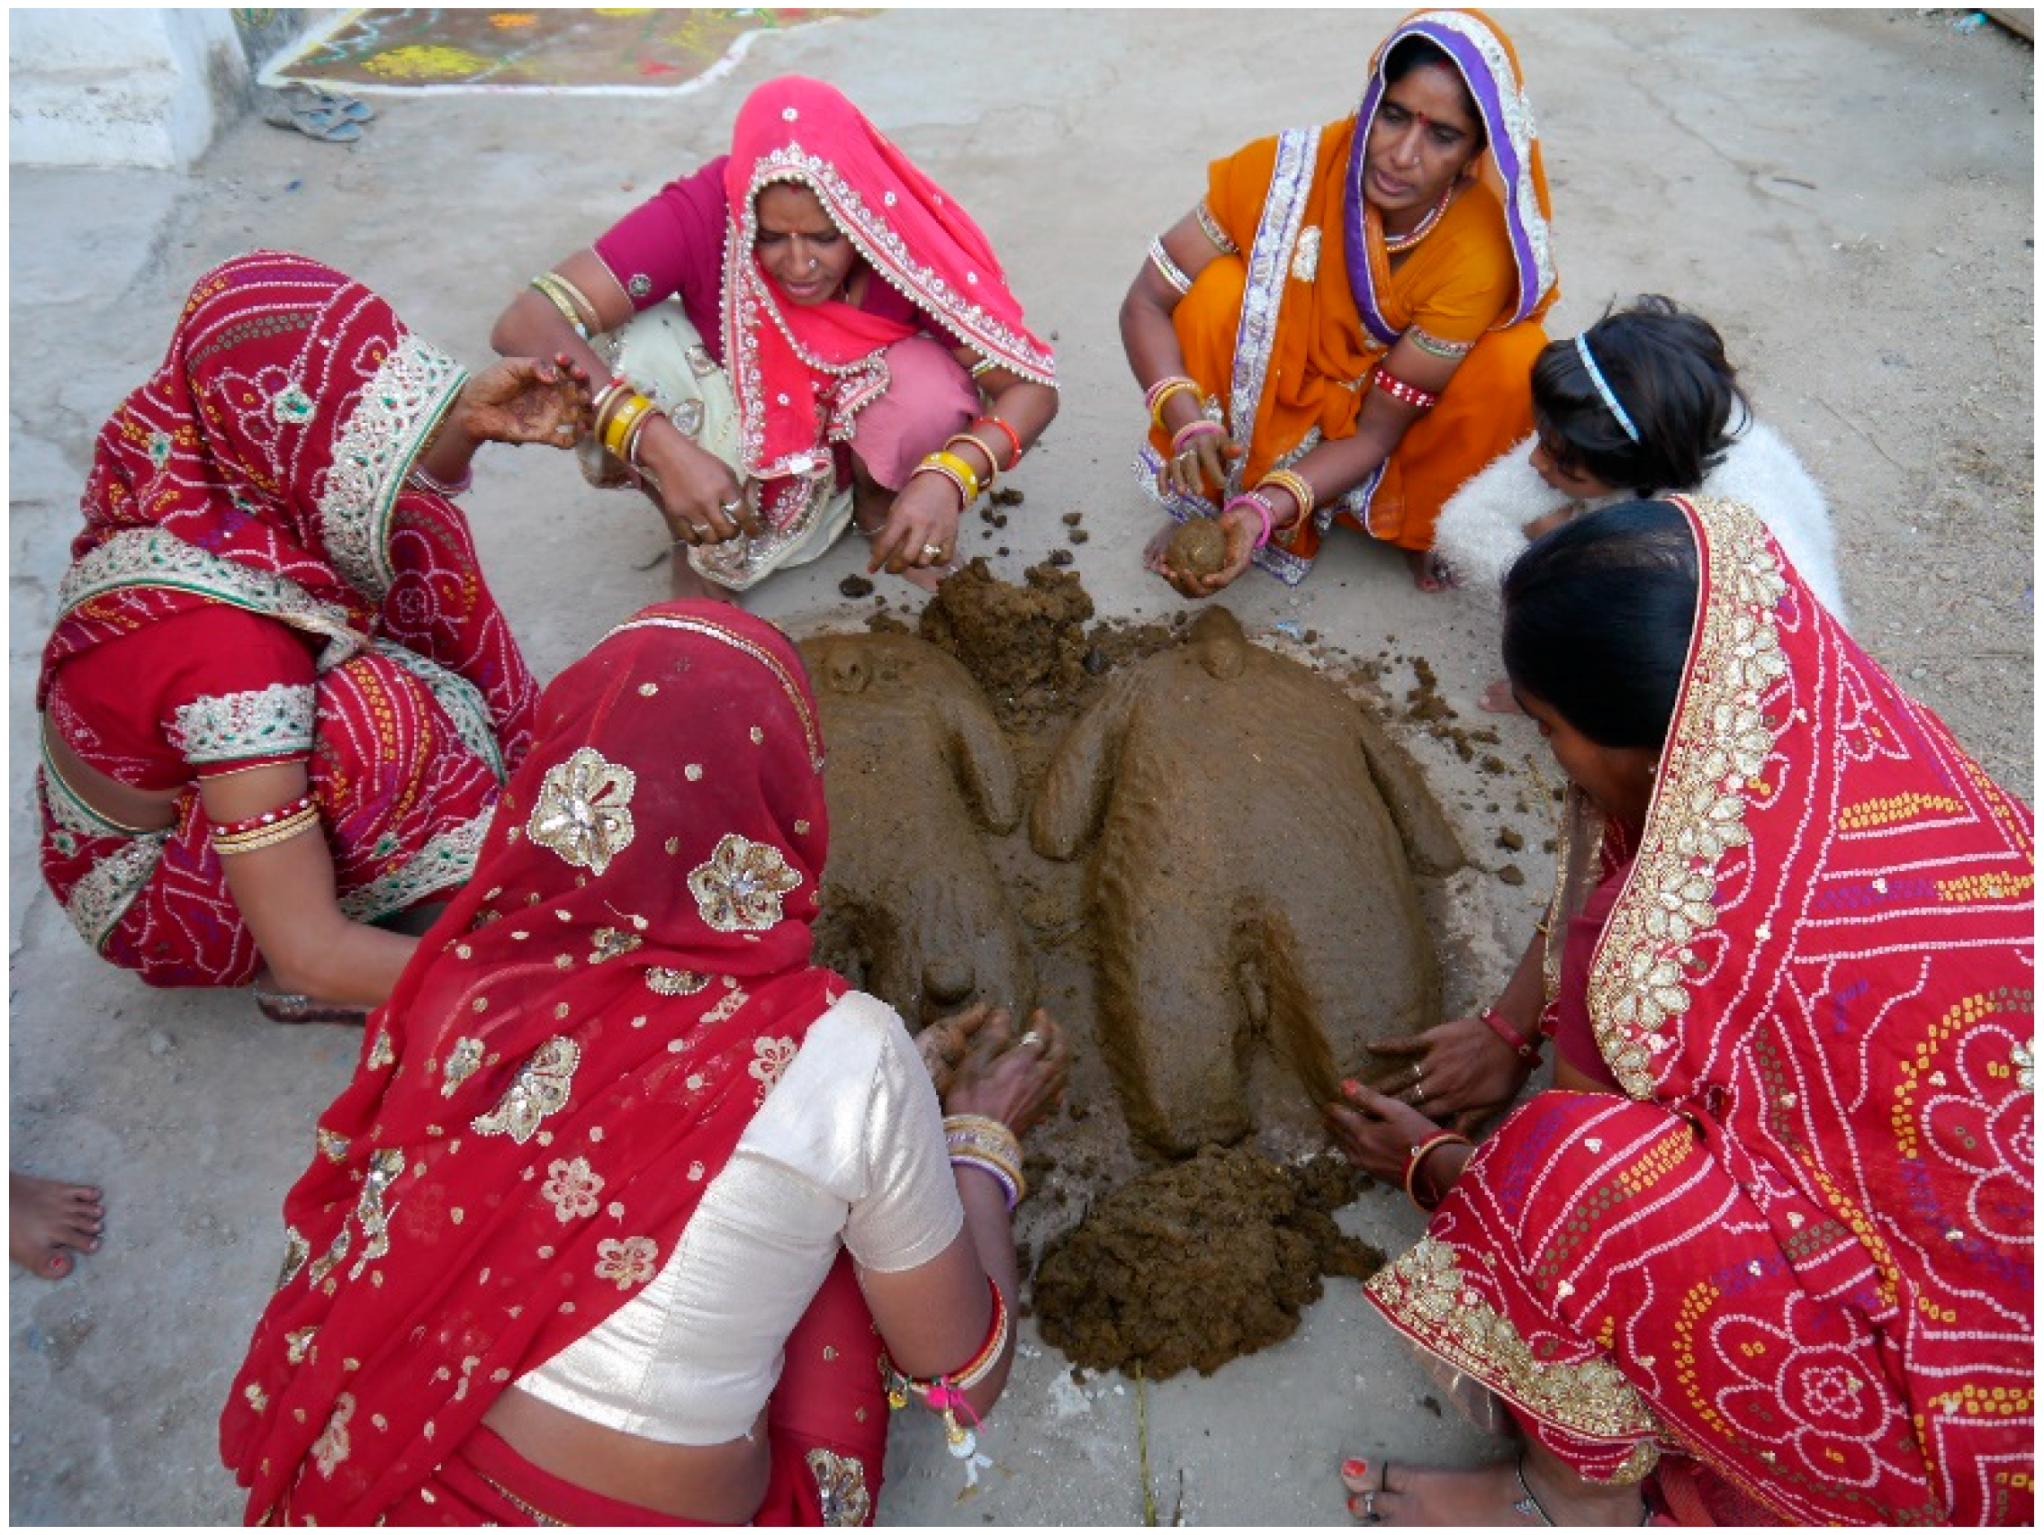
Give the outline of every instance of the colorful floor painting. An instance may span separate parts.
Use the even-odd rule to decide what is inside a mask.
[[[360,90],[534,88],[601,91],[690,87],[725,72],[757,35],[872,12],[842,9],[706,8],[482,9],[361,9],[347,14],[324,35],[311,38],[293,57],[280,58],[265,75]]]

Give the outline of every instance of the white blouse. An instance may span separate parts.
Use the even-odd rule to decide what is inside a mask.
[[[710,1446],[747,1434],[781,1375],[784,1342],[819,1288],[842,1242],[862,1268],[894,1273],[932,1260],[964,1224],[934,1089],[901,1020],[884,1002],[855,990],[816,1021],[787,1069],[743,1133],[729,1163],[711,1182],[663,1270],[644,1290],[592,1331],[515,1383],[533,1396],[601,1426],[666,1443]]]

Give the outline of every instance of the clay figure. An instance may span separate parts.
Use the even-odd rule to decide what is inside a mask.
[[[1006,1006],[1022,1017],[1034,1003],[1034,973],[1022,933],[978,832],[1012,832],[1021,817],[1019,780],[1013,759],[982,694],[963,665],[925,641],[902,633],[818,636],[799,645],[814,684],[828,756],[824,777],[832,846],[817,929],[819,961],[840,965],[855,982],[893,1005],[914,1028],[975,998]]]
[[[1380,785],[1371,757],[1393,751],[1354,701],[1312,670],[1251,644],[1227,609],[1212,607],[1188,628],[1189,644],[1151,657],[1114,680],[1058,747],[1031,812],[1030,843],[1041,856],[1069,860],[1099,831],[1091,874],[1101,1046],[1138,1144],[1171,1156],[1238,1139],[1253,1129],[1245,1086],[1251,1054],[1262,1044],[1296,1075],[1311,1103],[1330,1101],[1343,1074],[1362,1072],[1370,1042],[1424,1030],[1440,1020],[1439,964],[1422,915],[1406,845],[1386,798],[1413,796],[1400,812],[1423,836],[1432,873],[1461,860],[1439,811],[1409,771]]]

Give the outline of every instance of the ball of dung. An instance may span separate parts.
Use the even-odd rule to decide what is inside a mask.
[[[1226,535],[1218,522],[1208,518],[1192,518],[1181,524],[1173,534],[1166,551],[1166,562],[1173,570],[1187,576],[1207,576],[1219,572],[1227,562]]]

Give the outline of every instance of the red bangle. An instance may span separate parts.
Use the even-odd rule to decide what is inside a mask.
[[[1508,1044],[1522,1060],[1536,1064],[1541,1060],[1540,1042],[1544,1037],[1536,1026],[1533,1032],[1524,1036],[1519,1035],[1494,1007],[1487,1006],[1481,1010],[1479,1016],[1501,1040]]]
[[[314,808],[316,800],[309,791],[292,802],[244,819],[226,823],[217,823],[210,829],[213,837],[239,837],[254,833],[288,818],[299,815]]]
[[[1418,409],[1430,409],[1439,403],[1439,395],[1419,388],[1397,377],[1381,364],[1375,371],[1374,380],[1375,386],[1399,402]]]
[[[1417,1208],[1429,1213],[1438,1207],[1440,1200],[1438,1193],[1432,1205],[1422,1201],[1414,1187],[1415,1178],[1428,1156],[1443,1145],[1458,1144],[1473,1148],[1473,1142],[1457,1132],[1444,1130],[1436,1133],[1410,1149],[1403,1176],[1404,1190]]]
[[[1025,453],[1019,435],[1013,427],[997,416],[981,416],[973,419],[972,425],[987,425],[996,428],[1006,435],[1012,445],[1013,455],[1009,463],[1001,469],[1003,473],[1012,471]]]

